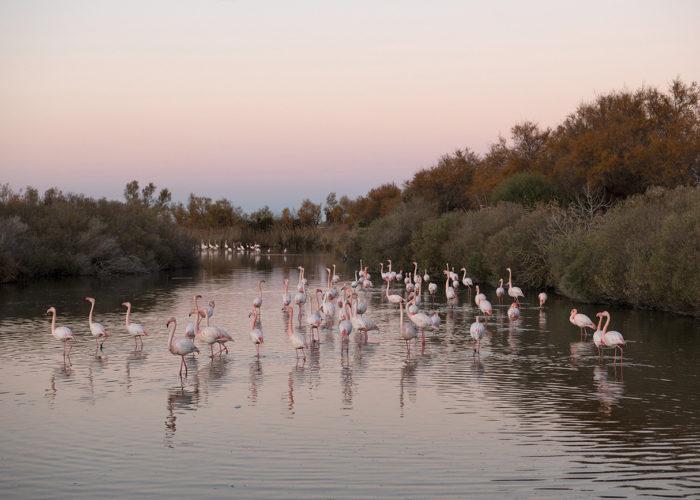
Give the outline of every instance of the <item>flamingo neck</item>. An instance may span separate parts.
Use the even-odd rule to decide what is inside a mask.
[[[91,306],[89,314],[89,325],[92,325],[93,321],[93,313],[95,302],[93,301],[91,301]]]
[[[605,335],[607,331],[609,325],[610,319],[610,315],[608,314],[606,318],[606,320],[605,324],[603,328],[603,335]]]
[[[54,311],[52,311],[52,318],[51,327],[51,331],[52,335],[55,331],[56,319],[56,312]]]
[[[130,315],[131,305],[129,305],[128,307],[127,305],[127,310],[125,318],[125,323],[127,327],[129,326],[130,322]]]
[[[169,349],[172,353],[173,348],[173,344],[174,336],[176,328],[176,321],[172,321],[174,322],[171,322],[170,330],[168,344]]]
[[[600,315],[598,323],[597,330],[601,330],[602,323],[603,317],[601,316]]]

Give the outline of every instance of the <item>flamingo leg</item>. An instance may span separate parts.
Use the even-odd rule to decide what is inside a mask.
[[[258,358],[260,356],[259,351],[259,343],[256,343],[256,352]]]
[[[213,344],[209,344],[210,346],[210,352],[211,354],[210,356],[213,360],[214,356],[213,349]]]

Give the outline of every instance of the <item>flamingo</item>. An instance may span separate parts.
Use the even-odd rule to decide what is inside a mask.
[[[182,368],[185,367],[185,378],[188,374],[188,369],[184,357],[191,353],[199,352],[192,339],[185,337],[175,339],[174,337],[177,325],[177,321],[173,316],[166,322],[166,327],[168,327],[172,324],[169,335],[168,346],[170,352],[174,355],[179,355],[181,358],[180,373],[180,377],[182,377]]]
[[[322,322],[322,318],[320,313],[321,305],[318,296],[323,290],[317,289],[316,294],[317,307],[314,310],[313,305],[313,300],[309,302],[309,312],[307,316],[307,322],[310,328],[311,338],[312,336],[312,341],[316,341],[313,334],[314,328],[317,334]]]
[[[508,290],[508,295],[516,300],[519,306],[519,297],[524,297],[522,290],[518,287],[512,287],[512,273],[510,268],[506,268],[509,273]]]
[[[304,361],[306,361],[305,348],[305,344],[304,340],[299,333],[294,331],[292,318],[294,313],[294,306],[290,304],[289,309],[288,332],[288,337],[292,346],[295,350],[298,361],[298,353],[300,349],[302,352]]]
[[[485,294],[481,293],[480,290],[479,285],[476,285],[476,293],[474,297],[474,300],[477,307],[479,306],[481,301],[486,299],[486,298]]]
[[[474,354],[480,352],[480,343],[485,333],[486,328],[484,324],[479,321],[479,316],[475,316],[476,321],[470,325],[470,334],[472,338],[476,343],[474,350]]]
[[[541,292],[538,296],[539,304],[540,309],[542,309],[544,306],[548,298],[547,294],[545,292]]]
[[[587,315],[577,312],[577,309],[571,309],[569,321],[574,325],[580,328],[581,337],[586,334],[585,329],[589,328],[595,331],[596,330],[596,326]]]
[[[333,272],[331,280],[334,285],[340,281],[340,276],[336,274],[336,266],[334,263],[333,268]]]
[[[603,339],[602,320],[604,316],[602,312],[599,312],[595,314],[598,319],[598,323],[597,328],[593,334],[593,338],[592,339],[595,346],[598,352],[599,356],[602,355]]]
[[[467,272],[466,268],[464,267],[460,269],[463,273],[462,284],[468,288],[470,293],[471,291],[471,286],[473,286],[473,282],[472,279],[466,276]]]
[[[437,289],[438,288],[436,283],[432,282],[430,282],[428,286],[428,290],[430,294],[430,295],[434,295],[436,293]]]
[[[250,315],[252,318],[250,336],[251,340],[256,347],[256,352],[258,358],[259,356],[259,352],[260,344],[264,343],[263,333],[261,329],[258,324],[258,313],[256,308],[254,307]]]
[[[500,304],[504,303],[503,302],[503,298],[505,294],[505,291],[503,285],[503,279],[499,279],[499,286],[496,290],[496,294]]]
[[[206,311],[207,319],[209,319],[213,316],[215,307],[215,302],[214,300],[210,300],[208,304],[208,307]]]
[[[339,329],[340,336],[343,341],[348,340],[351,333],[353,329],[353,325],[350,319],[351,315],[351,311],[349,309],[350,306],[348,302],[346,302],[340,314]]]
[[[218,343],[221,338],[219,329],[213,326],[207,326],[200,328],[201,319],[207,315],[201,309],[189,314],[196,314],[195,333],[197,340],[210,346],[210,357],[214,358],[213,344]],[[218,352],[221,353],[222,349]]]
[[[253,301],[253,307],[257,308],[258,310],[262,305],[262,284],[265,283],[265,280],[260,280],[257,285],[258,289],[258,295]]]
[[[520,310],[516,302],[513,302],[509,308],[507,313],[510,320],[517,320],[520,316]]]
[[[417,312],[412,312],[409,308],[409,318],[413,324],[417,327],[421,335],[421,341],[423,345],[425,342],[425,334],[424,330],[427,328],[434,330],[435,328],[432,323],[430,317],[424,313],[416,311]]]
[[[449,301],[453,300],[456,297],[454,288],[453,287],[449,285],[451,276],[450,275],[449,264],[447,264],[447,270],[443,272],[446,274],[445,291],[446,295],[446,299]]]
[[[397,304],[401,303],[403,299],[400,295],[394,294],[389,294],[389,290],[390,282],[391,281],[387,280],[386,292],[386,296],[389,302],[393,304]]]
[[[137,339],[141,340],[141,347],[143,347],[143,341],[142,337],[148,335],[143,324],[133,323],[130,320],[131,307],[132,307],[130,302],[125,302],[121,304],[121,305],[127,308],[125,319],[125,323],[127,331],[134,339],[135,343],[135,347],[138,348],[138,344]]]
[[[482,311],[483,315],[484,314],[487,316],[491,316],[493,312],[491,303],[485,298],[484,298],[480,300],[478,308]]]
[[[283,311],[288,307],[291,302],[291,297],[289,293],[289,281],[288,279],[284,279],[282,298],[282,309]]]
[[[70,328],[62,326],[56,327],[56,320],[57,312],[55,307],[51,306],[47,311],[46,314],[52,314],[52,319],[50,331],[53,337],[57,340],[63,342],[63,350],[64,364],[67,357],[70,362],[70,353],[72,349],[74,338],[73,332]],[[66,346],[69,341],[71,342],[69,349],[66,352]]]
[[[95,351],[96,355],[99,347],[100,352],[103,348],[103,343],[109,335],[108,333],[102,324],[93,321],[93,312],[95,304],[95,299],[91,297],[85,297],[85,300],[91,303],[88,321],[89,321],[89,327],[93,336],[95,339]]]
[[[609,311],[603,311],[601,314],[607,318],[602,332],[602,340],[604,345],[609,348],[613,348],[614,352],[614,362],[615,362],[618,349],[620,353],[620,363],[622,363],[623,351],[623,346],[625,345],[625,341],[621,333],[617,331],[607,331],[611,319]]]
[[[428,269],[424,270],[423,280],[424,282],[429,283],[430,281],[430,276],[427,271],[427,270]]]
[[[406,342],[407,354],[410,354],[410,346],[409,342],[413,339],[417,338],[418,334],[415,325],[410,321],[404,321],[404,313],[403,300],[399,303],[400,307],[400,326],[399,330],[401,339],[402,339]]]
[[[430,317],[431,323],[434,329],[436,329],[440,327],[441,321],[440,317],[437,311],[433,311],[433,313]]]

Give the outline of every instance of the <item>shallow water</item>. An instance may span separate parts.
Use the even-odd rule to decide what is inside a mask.
[[[320,346],[310,348],[306,362],[298,361],[286,338],[285,315],[279,310],[282,278],[297,282],[296,265],[305,264],[310,284],[320,285],[327,259],[322,256],[203,257],[204,264],[198,272],[167,277],[74,280],[0,289],[0,490],[3,497],[93,498],[98,497],[291,497],[296,498],[486,496],[548,497],[693,496],[700,492],[700,331],[696,320],[667,314],[610,308],[613,327],[628,339],[623,366],[615,366],[609,355],[599,360],[590,340],[583,343],[567,318],[572,301],[551,295],[543,313],[532,305],[535,293],[530,291],[519,322],[509,323],[505,306],[497,306],[479,356],[475,356],[468,331],[475,312],[460,289],[460,306],[448,309],[439,290],[436,303],[444,320],[438,332],[428,337],[423,353],[417,343],[409,358],[398,334],[398,309],[382,299],[381,289],[363,293],[370,304],[367,314],[381,326],[365,344],[353,334],[346,354],[335,330],[322,331]],[[230,354],[212,359],[204,354],[189,362],[190,376],[181,384],[178,359],[167,351],[166,319],[175,315],[181,334],[196,291],[218,303],[212,323],[228,327],[236,339]],[[265,341],[259,361],[249,337],[249,312],[258,279],[268,280],[261,314]],[[61,345],[49,334],[48,305],[58,307],[58,324],[70,326],[80,337],[71,357],[72,366],[64,366]],[[97,297],[96,318],[113,333],[97,357],[88,331],[86,294]],[[121,301],[133,302],[133,320],[145,324],[150,332],[140,353],[124,331]],[[589,305],[579,308],[591,317],[600,309]]]

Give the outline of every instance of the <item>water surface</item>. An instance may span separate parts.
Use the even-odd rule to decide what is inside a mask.
[[[497,307],[480,355],[475,357],[468,330],[475,313],[462,288],[458,307],[448,308],[439,292],[434,307],[442,313],[442,328],[407,358],[405,344],[398,339],[398,309],[385,301],[379,289],[361,293],[370,303],[368,315],[381,326],[365,343],[353,334],[346,354],[335,329],[321,332],[321,345],[310,348],[306,362],[298,362],[286,339],[286,315],[280,309],[281,282],[286,276],[296,283],[298,265],[304,264],[311,284],[321,285],[321,270],[333,260],[323,256],[203,257],[204,265],[195,273],[170,276],[100,280],[71,280],[0,289],[0,487],[4,498],[221,497],[309,498],[483,496],[552,497],[697,496],[700,491],[700,365],[696,360],[700,345],[698,322],[669,314],[611,308],[613,326],[629,339],[622,368],[613,364],[611,356],[599,359],[590,341],[581,342],[578,331],[568,322],[569,300],[551,295],[544,312],[533,306],[535,293],[530,291],[519,322],[509,323],[505,306]],[[166,319],[175,315],[183,328],[194,292],[218,303],[212,322],[227,327],[237,337],[230,354],[213,359],[203,355],[189,362],[190,376],[181,383],[178,359],[167,351]],[[64,366],[60,344],[51,337],[46,310],[51,304],[59,310],[58,324],[70,326],[80,337],[69,366]],[[267,280],[261,317],[265,340],[259,360],[248,337],[250,308],[258,279]],[[96,318],[113,333],[97,357],[88,330],[86,294],[97,298]],[[124,332],[122,301],[133,303],[133,320],[145,324],[150,333],[141,352]],[[581,306],[591,316],[602,308]],[[351,273],[343,266],[339,271],[346,279]]]

